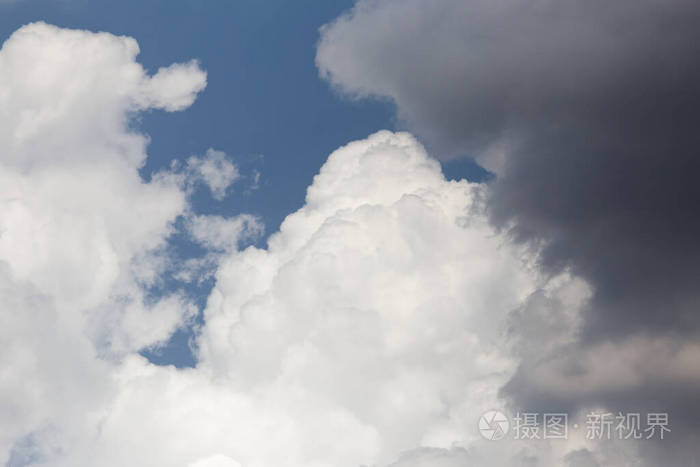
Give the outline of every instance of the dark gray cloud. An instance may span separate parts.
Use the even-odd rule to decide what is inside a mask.
[[[395,101],[399,117],[425,140],[436,155],[445,159],[468,155],[499,175],[492,183],[490,205],[492,221],[521,241],[542,249],[542,270],[554,274],[566,269],[584,278],[594,289],[577,342],[554,350],[535,345],[556,329],[558,304],[536,297],[514,315],[522,346],[528,346],[522,368],[503,392],[522,406],[556,402],[565,408],[604,403],[627,407],[663,407],[674,411],[682,425],[697,415],[699,381],[693,368],[664,373],[673,358],[685,358],[686,365],[700,366],[700,354],[694,353],[700,331],[700,29],[700,3],[691,0],[555,1],[477,0],[473,1],[367,0],[322,30],[316,61],[322,76],[343,92],[356,97],[377,96]],[[590,381],[608,361],[644,367],[640,359],[614,360],[617,352],[653,357],[643,349],[659,348],[650,371],[638,370],[643,377],[628,385],[598,384],[579,391],[536,384],[533,374],[566,380],[569,372],[578,372]],[[544,325],[528,330],[522,318],[526,315],[543,320]],[[614,368],[606,378],[616,380]]]
[[[580,449],[572,452],[567,455],[565,459],[567,466],[572,467],[600,467],[593,456],[588,450],[584,449]]]

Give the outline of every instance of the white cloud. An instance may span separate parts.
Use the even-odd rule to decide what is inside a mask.
[[[219,216],[209,215],[191,216],[186,219],[187,228],[195,241],[210,250],[230,251],[235,250],[240,242],[246,240],[253,239],[260,236],[264,230],[262,223],[254,216],[244,214],[230,218],[226,218]]]
[[[146,301],[141,279],[157,275],[158,261],[144,262],[151,252],[164,245],[175,218],[186,210],[185,194],[177,185],[161,179],[144,184],[137,171],[146,158],[147,137],[128,129],[129,113],[150,107],[173,110],[185,107],[206,84],[205,74],[193,64],[171,67],[150,78],[135,60],[139,48],[133,39],[102,33],[64,30],[38,22],[21,28],[7,40],[0,51],[0,286],[2,290],[0,339],[3,343],[1,385],[0,462],[7,461],[13,443],[26,437],[61,443],[84,434],[81,427],[93,409],[99,411],[112,391],[110,380],[113,367],[122,355],[162,342],[195,311],[182,296],[174,295],[153,303]]]
[[[404,451],[431,445],[447,465],[455,465],[464,451],[450,447],[478,448],[507,461],[516,450],[482,446],[474,425],[481,412],[500,403],[497,392],[517,363],[502,344],[501,332],[510,312],[538,287],[527,257],[491,229],[480,210],[482,185],[445,181],[437,164],[410,135],[382,132],[334,151],[309,189],[305,206],[285,220],[279,232],[270,238],[269,248],[231,251],[219,269],[199,338],[200,360],[196,369],[183,371],[154,367],[140,358],[130,359],[119,373],[117,395],[107,416],[100,420],[100,435],[60,465],[87,465],[95,455],[102,465],[185,465],[213,457],[247,466],[329,466],[388,465]],[[487,465],[488,456],[482,453],[477,465]],[[424,465],[404,459],[400,465]]]
[[[209,149],[203,157],[190,157],[187,161],[186,168],[186,172],[193,182],[201,181],[208,186],[214,199],[221,200],[225,197],[228,189],[240,176],[237,168],[226,156],[224,152]]]
[[[471,425],[464,399],[471,386],[485,392],[474,403],[492,400],[511,363],[499,350],[470,331],[468,323],[485,313],[503,316],[533,285],[520,263],[476,215],[466,230],[463,225],[480,186],[444,181],[438,167],[410,136],[381,133],[365,141],[354,143],[334,153],[310,189],[306,206],[288,218],[267,251],[253,248],[239,252],[226,246],[240,234],[245,219],[228,220],[212,217],[193,217],[192,234],[216,249],[229,248],[199,341],[203,358],[195,371],[156,367],[137,356],[128,357],[117,370],[107,367],[108,396],[89,417],[80,417],[54,430],[36,431],[32,441],[43,449],[50,465],[246,465],[348,465],[391,461],[400,450],[420,444],[426,435],[441,443],[470,436]],[[455,265],[468,257],[473,263],[473,273],[462,277]],[[61,446],[64,455],[51,456],[51,446]],[[494,283],[506,275],[509,279],[507,289]],[[144,333],[153,324],[142,320]],[[463,297],[475,298],[464,308]],[[441,285],[453,281],[448,291]],[[445,365],[434,365],[446,356]]]
[[[239,463],[226,456],[220,455],[215,455],[198,461],[189,465],[188,467],[240,467]]]
[[[185,64],[174,64],[168,67],[160,68],[155,75],[151,77],[144,83],[142,92],[139,96],[139,104],[144,108],[160,108],[170,111],[182,110],[192,105],[198,93],[203,90],[206,85],[206,74],[199,67],[198,62],[193,60]]]
[[[184,228],[194,242],[206,249],[206,253],[201,256],[189,258],[183,261],[169,261],[169,266],[174,278],[185,283],[194,283],[201,284],[213,277],[221,260],[244,243],[260,238],[264,231],[264,226],[258,218],[247,214],[243,214],[229,218],[213,215],[196,215],[189,212],[184,218]]]
[[[169,170],[162,170],[152,175],[154,179],[176,184],[190,194],[200,185],[205,185],[214,199],[221,202],[227,195],[229,188],[241,177],[237,167],[224,152],[219,151],[209,148],[203,156],[190,156],[184,163],[179,160],[172,160]]]
[[[128,112],[151,107],[171,110],[183,107],[206,83],[206,75],[192,63],[161,70],[151,78],[135,60],[140,48],[134,39],[109,34],[60,29],[40,22],[19,29],[3,46],[0,61],[0,114],[3,124],[0,128],[0,140],[4,146],[3,163],[25,168],[41,163],[49,164],[103,161],[105,153],[110,154],[110,160],[136,166],[144,161],[147,138],[124,128]],[[157,83],[168,83],[168,90],[156,89]]]

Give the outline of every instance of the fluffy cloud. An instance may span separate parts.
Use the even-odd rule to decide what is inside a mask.
[[[200,285],[212,278],[221,260],[228,254],[237,249],[244,243],[260,238],[264,231],[264,226],[258,218],[247,214],[243,214],[228,218],[212,215],[197,215],[189,212],[184,218],[184,228],[189,235],[190,240],[198,244],[206,250],[204,254],[179,261],[175,259],[170,261],[174,278],[185,283],[195,283]]]
[[[486,444],[476,431],[476,419],[484,411],[504,403],[497,393],[516,368],[517,360],[503,339],[503,331],[517,307],[538,293],[572,307],[566,321],[575,322],[575,310],[587,299],[588,288],[567,276],[541,285],[527,253],[490,228],[482,208],[484,185],[444,180],[439,166],[410,135],[382,132],[334,151],[309,188],[305,205],[286,219],[265,249],[230,250],[220,266],[197,341],[200,356],[196,368],[184,370],[155,366],[134,355],[112,374],[113,395],[98,416],[82,428],[89,434],[50,461],[50,465],[155,465],[330,466],[387,465],[463,465],[466,458],[476,465],[517,465],[539,459],[540,465],[556,465],[568,454],[588,447],[580,440],[557,445]]]
[[[255,238],[262,234],[264,228],[258,219],[253,216],[244,214],[231,218],[209,215],[191,216],[186,219],[187,228],[194,240],[209,250],[222,251],[229,251],[234,250],[238,247],[238,243],[244,240]]]
[[[227,189],[239,178],[239,172],[235,165],[229,160],[223,152],[209,149],[203,157],[190,157],[187,161],[186,170],[191,180],[202,182],[207,185],[214,199],[221,200],[226,196]]]
[[[154,302],[146,299],[145,289],[161,267],[152,252],[163,246],[173,229],[172,222],[186,210],[185,193],[175,184],[159,179],[144,184],[137,171],[146,158],[147,137],[128,129],[129,114],[147,108],[180,109],[188,105],[206,84],[205,74],[192,63],[162,69],[151,77],[134,61],[139,49],[134,39],[79,31],[64,30],[38,22],[20,29],[5,42],[0,52],[0,276],[3,355],[2,360],[2,421],[0,425],[0,459],[6,462],[14,443],[13,465],[21,464],[20,439],[81,435],[79,428],[86,413],[100,406],[110,391],[109,377],[113,363],[124,355],[166,341],[172,332],[190,318],[196,310],[178,293]]]
[[[537,286],[525,257],[490,229],[480,209],[481,185],[445,181],[437,164],[410,135],[383,132],[334,152],[308,190],[306,206],[288,217],[265,249],[231,250],[219,269],[198,341],[200,353],[196,370],[155,367],[137,356],[126,361],[115,378],[117,388],[108,412],[99,421],[99,434],[60,459],[57,465],[89,465],[99,459],[100,465],[183,465],[216,462],[249,466],[389,464],[402,451],[424,445],[449,447],[452,443],[470,444],[477,436],[473,423],[481,412],[497,403],[497,392],[515,366],[513,360],[497,343],[503,320]]]

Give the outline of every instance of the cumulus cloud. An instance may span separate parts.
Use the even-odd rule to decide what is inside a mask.
[[[77,442],[49,465],[131,465],[230,465],[257,466],[463,465],[467,458],[474,465],[517,465],[539,459],[541,466],[559,464],[569,452],[591,447],[579,440],[558,445],[490,444],[480,439],[475,422],[483,411],[503,403],[497,392],[515,370],[518,360],[504,343],[502,332],[514,309],[539,291],[574,306],[585,300],[587,289],[568,276],[541,283],[528,253],[491,228],[483,211],[483,185],[445,180],[438,164],[411,135],[382,132],[334,151],[308,189],[305,206],[286,218],[279,231],[270,237],[267,249],[229,250],[219,269],[197,340],[199,352],[197,367],[185,370],[154,366],[138,356],[129,357],[114,375],[114,396],[86,432],[93,434]]]
[[[294,449],[285,453],[287,465],[354,465],[390,462],[398,453],[424,443],[442,445],[474,438],[473,416],[488,407],[512,363],[493,343],[498,334],[498,322],[533,288],[533,280],[520,256],[493,234],[478,211],[481,186],[445,181],[436,162],[407,134],[379,133],[364,141],[354,142],[332,154],[309,188],[305,206],[286,219],[265,250],[251,248],[236,253],[222,263],[205,315],[206,323],[201,336],[199,369],[226,379],[239,393],[262,395],[250,403],[261,407],[260,424],[269,416],[273,425],[293,426],[276,441]],[[232,457],[245,464],[254,460],[262,465],[274,465],[277,448],[268,454],[251,445]],[[324,433],[346,433],[342,440]],[[249,428],[248,436],[264,436]],[[230,430],[241,429],[231,420]],[[286,436],[298,436],[296,443]]]
[[[613,406],[624,399],[637,407],[675,408],[676,421],[692,425],[698,387],[691,370],[672,371],[675,356],[688,354],[700,338],[697,280],[700,268],[698,209],[700,194],[694,175],[700,170],[697,108],[700,103],[700,65],[697,54],[700,8],[697,2],[682,0],[525,2],[517,0],[481,1],[359,0],[352,9],[321,29],[316,61],[320,72],[335,88],[352,97],[378,97],[392,101],[402,122],[423,137],[442,159],[469,155],[497,175],[489,190],[488,209],[492,223],[540,252],[541,271],[553,275],[566,270],[588,281],[593,294],[563,362],[553,349],[539,346],[552,340],[552,320],[542,320],[540,313],[559,315],[563,304],[533,295],[529,303],[540,308],[513,324],[513,331],[523,333],[522,348],[528,351],[521,375],[508,386],[508,394],[524,406],[540,406],[534,401],[556,401],[572,409],[582,403],[580,392],[538,383],[528,369],[553,364],[546,372],[562,382],[567,380],[566,368],[579,367],[600,385],[586,384],[586,401]],[[667,442],[665,465],[686,465],[698,449],[675,449]],[[662,353],[652,366],[665,376],[656,378],[640,363],[654,349]],[[614,394],[610,384],[626,388]],[[616,361],[624,372],[611,370]]]

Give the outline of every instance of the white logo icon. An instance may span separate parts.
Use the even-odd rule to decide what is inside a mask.
[[[478,427],[481,434],[486,440],[496,441],[505,437],[509,430],[510,426],[509,420],[505,414],[499,411],[488,411],[481,416],[478,423]]]

